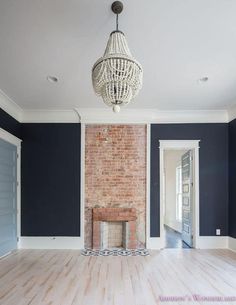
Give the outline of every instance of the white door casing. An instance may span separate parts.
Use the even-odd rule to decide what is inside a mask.
[[[164,240],[164,191],[163,187],[164,183],[164,151],[167,150],[192,150],[194,157],[194,176],[193,180],[195,188],[194,192],[193,201],[194,202],[193,207],[193,247],[198,249],[199,239],[199,144],[200,140],[159,140],[160,176],[160,235],[159,248],[164,248],[165,241]]]

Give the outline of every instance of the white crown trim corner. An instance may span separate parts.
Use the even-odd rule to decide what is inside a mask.
[[[236,238],[230,237],[228,239],[228,248],[231,250],[236,252]]]
[[[58,110],[46,109],[42,109],[40,110],[24,110],[22,116],[22,123],[76,123],[80,122],[80,117],[77,110],[72,109]]]
[[[21,118],[23,111],[21,107],[19,106],[10,98],[0,89],[0,108],[1,108],[10,115],[18,121],[20,122],[22,118]]]
[[[18,245],[19,250],[20,249],[83,249],[83,242],[81,237],[53,237],[47,236],[49,237],[20,237]]]
[[[235,119],[236,117],[236,106],[234,106],[228,109],[228,122],[229,122]]]

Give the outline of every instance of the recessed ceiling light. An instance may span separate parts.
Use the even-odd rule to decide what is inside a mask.
[[[200,83],[204,83],[208,81],[210,79],[206,76],[204,77],[203,77],[198,80]]]
[[[52,83],[57,83],[58,82],[58,78],[54,76],[49,76],[51,75],[47,76],[47,80]]]

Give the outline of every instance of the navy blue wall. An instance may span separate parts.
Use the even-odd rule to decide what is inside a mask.
[[[229,236],[236,238],[236,119],[229,123]]]
[[[18,137],[20,137],[20,123],[3,110],[0,107],[0,127],[12,134]]]
[[[21,124],[21,134],[23,139],[22,146],[22,178],[21,182],[22,190],[22,200],[21,198],[22,213],[21,228],[23,236],[80,236],[80,124],[61,124],[54,123],[50,124]]]
[[[80,124],[21,124],[5,112],[0,109],[0,127],[23,139],[22,148],[22,236],[80,236]],[[160,230],[159,207],[159,148],[158,140],[179,139],[200,139],[200,234],[208,236],[215,235],[215,229],[220,227],[222,235],[236,236],[236,143],[236,119],[229,124],[152,124],[151,130],[151,237],[159,237]]]
[[[216,235],[216,228],[221,228],[221,235],[228,236],[228,124],[153,124],[151,128],[151,202],[150,211],[151,237],[158,237],[160,234],[160,222],[159,213],[160,209],[159,194],[159,140],[201,140],[199,154],[200,162],[199,166],[200,184],[200,235],[205,236],[212,236]]]

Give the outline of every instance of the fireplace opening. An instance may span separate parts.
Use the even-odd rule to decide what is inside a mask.
[[[101,237],[101,248],[105,249],[106,248],[112,249],[113,248],[127,248],[128,234],[129,234],[128,229],[128,222],[122,221],[124,222],[116,221],[111,221],[113,222],[107,221],[103,221],[100,223],[101,229],[100,227]]]

